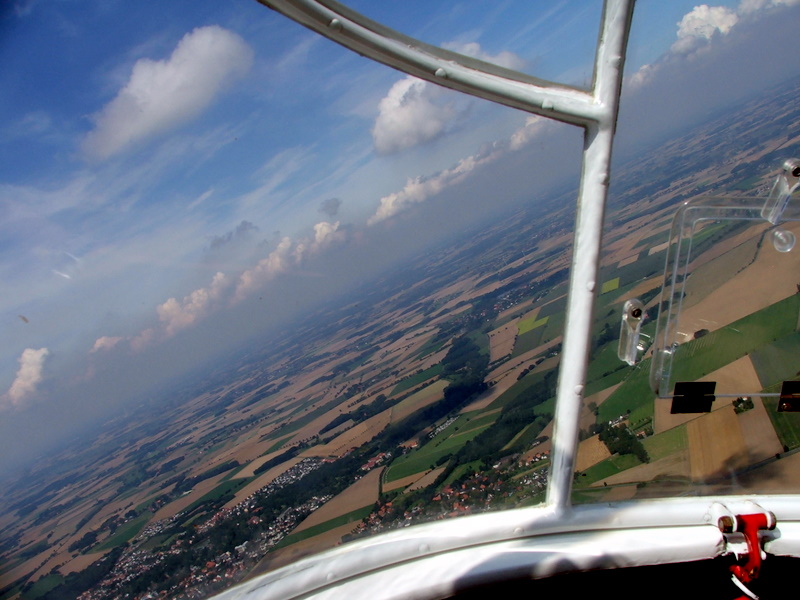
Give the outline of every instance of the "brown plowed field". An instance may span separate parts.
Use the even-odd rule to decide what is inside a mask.
[[[292,531],[299,532],[376,502],[379,496],[379,480],[385,468],[375,468],[311,514]]]
[[[489,333],[490,353],[490,362],[496,361],[510,354],[513,350],[518,330],[515,320],[500,327],[494,330]]]
[[[575,467],[575,471],[583,471],[592,466],[610,457],[611,455],[606,446],[599,438],[599,435],[595,435],[580,442],[579,444]]]

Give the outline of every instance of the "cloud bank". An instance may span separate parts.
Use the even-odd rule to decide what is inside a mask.
[[[95,128],[84,138],[83,149],[88,157],[101,160],[123,151],[136,143],[156,136],[198,116],[228,84],[242,76],[249,70],[253,59],[253,52],[243,39],[234,33],[217,26],[209,26],[196,29],[184,36],[168,59],[159,61],[140,59],[135,63],[129,80],[112,101],[93,117]]]

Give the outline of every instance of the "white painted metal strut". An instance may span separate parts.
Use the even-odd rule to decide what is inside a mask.
[[[591,329],[614,133],[617,119],[624,58],[635,0],[606,0],[596,54],[593,87],[589,92],[535,78],[420,42],[381,25],[331,0],[258,0],[266,5],[319,33],[363,55],[430,82],[585,129],[582,174],[578,201],[569,290],[556,405],[554,444],[547,499],[547,505],[560,514],[569,509],[583,392],[591,342]]]

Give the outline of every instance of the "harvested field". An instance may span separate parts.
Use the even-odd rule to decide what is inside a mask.
[[[636,496],[637,487],[634,485],[616,485],[618,486],[611,487],[608,492],[603,498],[603,502],[619,502],[632,499]]]
[[[649,463],[638,465],[594,483],[593,487],[602,486],[606,483],[612,485],[650,481],[658,477],[688,477],[690,470],[689,452],[684,450],[655,461]]]
[[[445,469],[445,467],[440,467],[430,471],[409,487],[407,491],[412,491],[426,487],[432,484],[436,479]]]
[[[393,424],[399,421],[420,409],[437,401],[444,397],[444,389],[449,385],[449,381],[445,380],[437,380],[404,400],[393,407],[392,406],[390,420]]]
[[[745,439],[751,463],[755,463],[775,456],[775,454],[783,452],[783,447],[775,431],[771,421],[760,397],[753,397],[754,408],[738,415],[739,421],[742,431],[746,432]]]
[[[255,470],[268,461],[287,451],[287,448],[283,448],[253,460],[240,471],[236,474],[236,478],[244,478],[253,477],[255,474]],[[274,441],[270,441],[270,444],[274,444]]]
[[[391,491],[397,489],[404,488],[414,483],[423,477],[425,475],[422,473],[416,473],[407,477],[392,481],[393,482],[384,483],[382,487],[384,492]]]
[[[691,477],[693,481],[700,482],[727,475],[731,470],[737,470],[747,464],[747,449],[737,416],[731,407],[726,406],[691,421],[687,425],[690,457]]]
[[[669,247],[670,243],[671,242],[667,241],[665,242],[652,247],[648,250],[648,256],[650,256],[658,252],[660,252],[665,250]]]
[[[64,575],[66,575],[73,572],[82,571],[94,562],[101,558],[110,551],[110,549],[103,552],[89,553],[83,555],[79,555],[75,558],[70,560],[64,565],[59,568],[59,572]]]
[[[576,461],[575,470],[581,472],[595,464],[610,457],[611,454],[605,444],[599,438],[598,434],[584,440],[579,443]]]
[[[376,468],[371,471],[312,513],[295,528],[292,533],[299,532],[332,519],[376,502],[379,496],[379,484],[384,468]]]
[[[639,253],[630,256],[622,260],[618,263],[617,268],[621,268],[627,266],[636,262],[639,257]]]
[[[510,355],[513,349],[517,333],[517,328],[516,321],[513,321],[489,332],[490,354],[490,362],[496,361],[506,356]]]
[[[760,391],[762,387],[755,369],[749,356],[747,355],[701,378],[700,381],[717,381],[715,393],[720,394],[740,394]],[[714,404],[714,409],[732,400],[719,398]]]
[[[195,486],[189,494],[182,496],[170,503],[162,507],[154,516],[152,520],[155,521],[171,517],[185,509],[194,502],[217,486],[220,480],[224,475],[213,477],[202,481]]]
[[[392,409],[388,409],[358,424],[338,436],[328,443],[312,447],[302,454],[305,456],[341,456],[348,450],[354,447],[358,447],[369,441],[379,433],[390,423]]]
[[[460,412],[462,414],[473,411],[483,409],[487,407],[510,388],[516,381],[516,375],[524,370],[521,364],[516,370],[508,372],[501,376],[494,386],[484,392],[473,401],[463,408]]]

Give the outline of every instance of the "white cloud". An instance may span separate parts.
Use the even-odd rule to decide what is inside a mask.
[[[123,337],[102,336],[96,340],[94,344],[92,349],[90,350],[90,354],[98,352],[101,350],[109,350],[115,347],[118,343],[124,339]]]
[[[199,288],[188,295],[180,302],[174,298],[170,298],[156,308],[160,320],[164,325],[166,336],[172,336],[178,331],[187,327],[206,316],[220,298],[229,284],[228,278],[221,272],[217,272],[214,276],[210,285],[206,288]]]
[[[0,408],[12,408],[19,407],[36,391],[36,387],[42,379],[42,374],[44,362],[49,353],[48,348],[33,349],[29,348],[24,350],[19,359],[19,368],[16,377],[8,391],[0,400]]]
[[[273,251],[265,258],[258,262],[256,266],[243,272],[239,279],[234,296],[234,301],[241,301],[250,293],[289,268],[292,245],[290,237],[284,237]]]
[[[677,41],[672,44],[671,51],[678,53],[688,53],[695,49],[699,42],[710,40],[716,34],[727,35],[740,19],[735,11],[721,6],[710,7],[704,4],[696,7],[684,16],[678,24]]]
[[[83,149],[89,157],[103,159],[122,151],[135,143],[157,135],[199,115],[225,86],[248,71],[251,65],[253,53],[247,44],[236,34],[217,26],[208,26],[196,29],[184,36],[168,59],[159,61],[141,59],[135,63],[129,80],[113,100],[94,116],[95,127],[84,140]]]
[[[482,156],[474,155],[460,160],[454,167],[442,171],[431,177],[417,177],[409,180],[401,191],[390,194],[381,198],[379,207],[376,212],[368,221],[368,225],[373,225],[389,218],[401,212],[414,204],[424,202],[433,196],[442,192],[445,188],[461,182],[473,171],[477,168],[494,161],[503,151],[495,151]]]
[[[459,114],[453,103],[445,102],[446,95],[444,90],[416,78],[409,76],[395,83],[379,104],[379,113],[372,130],[374,146],[379,153],[386,154],[394,153],[432,140],[444,133],[449,125]]]
[[[520,149],[529,144],[535,137],[539,135],[549,122],[546,118],[534,115],[526,118],[524,126],[512,134],[510,141],[510,149],[515,151]]]

